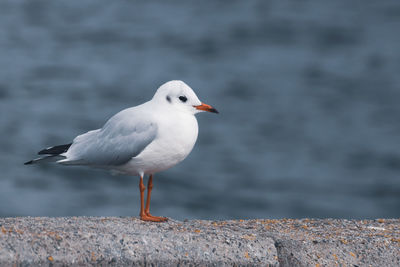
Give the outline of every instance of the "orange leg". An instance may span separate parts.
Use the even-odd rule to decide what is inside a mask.
[[[151,193],[153,186],[152,179],[153,181],[153,177],[151,174],[148,181],[147,194],[146,205],[145,210],[145,214],[149,216],[151,216],[150,213],[149,209],[150,207]]]
[[[140,217],[143,221],[144,216],[145,218],[144,207],[144,195],[145,187],[143,183],[143,178],[141,175],[140,177],[139,189],[140,191],[140,200],[141,204],[140,211]]]
[[[144,195],[145,187],[143,183],[143,177],[140,177],[139,189],[140,189],[141,204],[140,215],[141,220],[146,221],[160,222],[167,221],[168,219],[164,217],[162,217],[152,216],[149,211],[150,205],[151,195],[151,191],[153,187],[152,180],[153,176],[151,175],[150,175],[148,183],[148,188],[146,204],[146,208],[144,210]]]

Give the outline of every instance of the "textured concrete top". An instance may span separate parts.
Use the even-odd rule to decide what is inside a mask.
[[[295,220],[290,219],[274,220],[251,220],[209,221],[197,220],[184,222],[171,220],[165,223],[142,222],[136,218],[98,217],[39,218],[27,217],[18,218],[0,218],[0,265],[50,265],[54,266],[69,265],[111,265],[115,266],[139,264],[144,265],[168,266],[203,265],[210,266],[232,265],[293,266],[400,266],[400,219],[361,220],[334,220],[330,219],[320,220],[309,219]]]

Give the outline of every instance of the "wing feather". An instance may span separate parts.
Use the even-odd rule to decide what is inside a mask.
[[[72,164],[102,166],[118,166],[126,163],[132,158],[140,154],[155,138],[157,134],[157,124],[148,119],[145,120],[138,116],[133,116],[132,112],[128,109],[117,114],[106,123],[103,128],[86,133],[75,138],[69,150],[65,153],[66,159],[59,162],[66,164]]]

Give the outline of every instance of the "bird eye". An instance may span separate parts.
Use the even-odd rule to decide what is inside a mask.
[[[183,96],[180,96],[179,98],[182,102],[186,102],[187,101],[187,97]]]

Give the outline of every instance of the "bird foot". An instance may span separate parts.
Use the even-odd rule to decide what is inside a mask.
[[[159,222],[163,222],[168,221],[168,218],[164,217],[153,216],[149,213],[141,215],[140,214],[140,219],[144,221]]]

